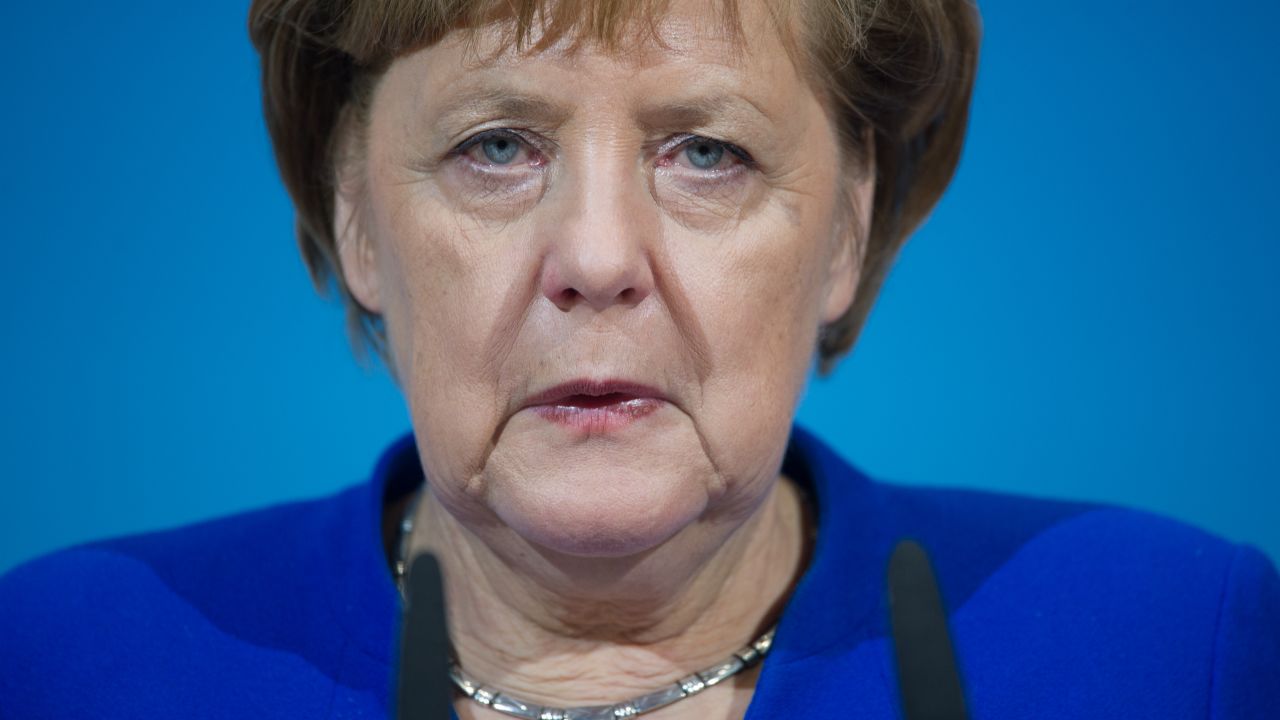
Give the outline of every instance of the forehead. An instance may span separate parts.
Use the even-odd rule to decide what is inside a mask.
[[[695,45],[716,53],[738,56],[751,44],[777,39],[790,55],[797,49],[793,19],[796,14],[795,0],[505,0],[494,5],[482,1],[469,4],[475,11],[455,24],[455,30],[435,37],[462,36],[470,40],[477,58],[493,60],[549,50],[569,56],[584,48],[603,50],[640,68],[673,54],[690,54]]]
[[[683,114],[690,122],[723,111],[771,117],[785,112],[787,98],[805,85],[796,62],[791,32],[774,7],[762,0],[727,3],[716,0],[674,0],[652,14],[635,14],[608,34],[590,28],[526,27],[514,18],[500,19],[477,27],[453,30],[434,44],[393,62],[387,74],[400,76],[398,85],[416,88],[414,105],[435,110],[500,109],[521,116],[550,116],[583,99],[627,98],[629,106],[662,103],[666,117]]]

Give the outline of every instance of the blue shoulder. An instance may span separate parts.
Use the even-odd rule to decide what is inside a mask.
[[[971,490],[892,485],[878,486],[880,512],[895,539],[910,538],[924,546],[931,556],[948,604],[953,607],[961,606],[977,588],[1025,545],[1051,528],[1096,508],[1092,504],[1035,499],[1022,496]]]
[[[1104,708],[1144,708],[1136,717],[1180,717],[1184,714],[1225,719],[1263,717],[1280,703],[1280,579],[1263,554],[1170,518],[1136,510],[961,491],[884,486],[883,506],[899,534],[918,538],[931,552],[943,596],[951,612],[955,645],[969,685],[974,714],[997,717],[1025,715],[1029,708],[1061,707],[1063,716],[1095,716]]]
[[[957,610],[997,576],[1028,572],[1029,567],[1047,563],[1060,578],[1080,573],[1079,582],[1103,582],[1119,571],[1150,587],[1172,588],[1206,582],[1205,576],[1224,577],[1237,546],[1188,525],[1149,513],[1084,502],[1069,502],[974,490],[892,484],[873,480],[839,456],[830,446],[802,428],[796,428],[785,468],[803,484],[815,486],[821,499],[819,523],[846,555],[845,566],[868,564],[884,569],[894,545],[901,539],[915,539],[929,551],[947,607]]]
[[[69,708],[102,708],[108,700],[124,704],[111,711],[129,717],[128,706],[146,700],[153,707],[167,706],[163,696],[171,694],[174,705],[209,688],[211,669],[233,662],[251,672],[258,659],[276,650],[296,655],[297,676],[322,682],[325,667],[336,661],[330,648],[317,647],[315,625],[325,619],[300,617],[297,599],[322,591],[307,584],[326,576],[316,565],[322,552],[313,545],[335,522],[348,492],[338,496],[271,507],[173,529],[99,541],[62,550],[22,564],[0,578],[0,697],[22,717],[68,716]]]
[[[1149,588],[1173,588],[1225,577],[1239,546],[1188,524],[1148,512],[1092,503],[1068,502],[978,491],[882,485],[884,511],[900,536],[916,538],[929,550],[951,607],[960,607],[997,573],[1033,562],[1046,563],[1061,575],[1080,573],[1104,582],[1122,575]]]
[[[1236,554],[1223,590],[1217,625],[1212,698],[1212,718],[1241,718],[1264,717],[1280,708],[1280,576],[1271,562],[1254,548],[1243,547]]]

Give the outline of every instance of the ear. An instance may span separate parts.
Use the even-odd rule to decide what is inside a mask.
[[[831,262],[828,266],[821,322],[826,325],[834,322],[844,315],[852,304],[857,291],[870,228],[871,209],[874,196],[874,168],[867,168],[854,177],[850,177],[841,182],[842,194],[837,200],[841,205],[837,209],[838,219],[835,225]]]
[[[337,255],[345,285],[356,301],[366,310],[379,315],[382,311],[380,280],[372,242],[360,217],[357,191],[340,183],[334,194],[334,226]]]

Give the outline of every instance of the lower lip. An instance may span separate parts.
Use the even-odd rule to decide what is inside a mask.
[[[655,398],[633,398],[627,400],[596,406],[561,405],[557,404],[538,405],[531,408],[538,416],[550,421],[581,432],[592,434],[614,431],[625,427],[655,412],[663,402]]]

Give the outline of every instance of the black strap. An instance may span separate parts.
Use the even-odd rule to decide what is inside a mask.
[[[407,576],[407,597],[402,637],[395,716],[398,720],[451,720],[452,692],[448,672],[448,641],[441,570],[435,556],[425,553],[416,557]]]
[[[890,561],[887,578],[891,625],[902,705],[905,720],[963,720],[967,717],[961,681],[948,631],[946,616],[928,555],[916,541],[902,540],[895,548]]]

